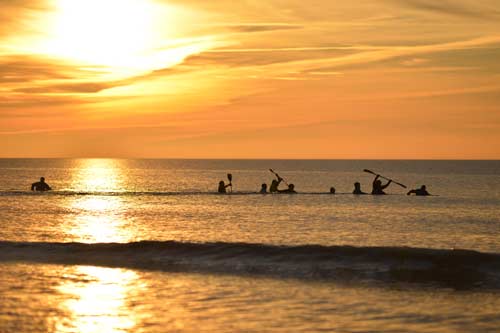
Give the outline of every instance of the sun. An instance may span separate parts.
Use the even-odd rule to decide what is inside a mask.
[[[123,94],[119,87],[126,87],[155,71],[174,67],[182,63],[189,57],[223,45],[216,34],[201,34],[192,28],[191,22],[197,22],[204,14],[180,4],[173,4],[158,0],[47,0],[47,5],[34,12],[26,24],[27,30],[21,35],[6,36],[8,41],[3,49],[6,54],[18,55],[25,54],[55,63],[61,63],[61,75],[49,77],[41,83],[57,86],[68,83],[74,84],[104,82],[117,83],[121,84],[110,84],[111,88],[100,90],[98,94]],[[148,94],[153,89],[147,88]]]
[[[157,20],[154,2],[146,0],[59,0],[56,5],[52,26],[51,38],[47,40],[45,48],[48,53],[61,57],[80,61],[95,65],[131,68],[142,66],[142,58],[148,55],[153,50],[158,39],[155,29]]]
[[[53,9],[45,19],[47,28],[41,39],[30,48],[37,54],[41,54],[78,64],[80,69],[86,70],[90,76],[105,80],[126,78],[147,73],[159,69],[171,67],[181,63],[189,56],[214,47],[213,37],[178,38],[179,32],[186,30],[190,15],[179,7],[154,0],[57,0]]]

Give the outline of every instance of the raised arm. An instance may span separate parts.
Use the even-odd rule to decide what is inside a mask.
[[[389,180],[387,184],[381,186],[381,189],[384,189],[388,187],[392,182],[392,180]]]

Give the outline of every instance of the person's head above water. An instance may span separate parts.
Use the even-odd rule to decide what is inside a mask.
[[[359,182],[355,182],[354,185],[354,186],[356,190],[360,190],[361,188],[361,184]]]
[[[422,185],[420,189],[422,190],[426,190],[426,185]]]
[[[294,190],[294,184],[289,184],[288,187],[289,190]]]
[[[224,181],[221,180],[219,183],[219,186],[224,186],[225,182],[224,184]]]
[[[377,187],[381,187],[382,183],[381,180],[375,180],[373,184],[373,185]]]
[[[330,189],[330,193],[333,194],[335,194],[336,191],[334,187],[331,187]]]
[[[261,185],[261,189],[267,189],[267,185],[268,184],[264,183]]]
[[[40,182],[43,182],[41,183],[45,182],[45,178],[43,177],[41,177],[40,180]]]

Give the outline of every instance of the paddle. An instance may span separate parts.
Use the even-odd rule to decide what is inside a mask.
[[[381,178],[392,181],[394,183],[404,188],[407,188],[407,186],[398,182],[395,181],[391,179],[378,174],[370,170],[366,169],[363,170],[363,171],[374,175],[378,175]]]
[[[227,179],[228,178],[231,189],[231,193],[233,192],[232,181],[232,174],[228,173],[227,175]]]
[[[273,169],[269,169],[270,173],[271,172],[279,179],[281,178],[284,183],[288,186],[289,185],[286,180],[279,176]]]

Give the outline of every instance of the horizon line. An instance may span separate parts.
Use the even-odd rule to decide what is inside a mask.
[[[55,160],[58,159],[62,160],[67,159],[104,159],[127,160],[194,160],[192,161],[201,160],[199,161],[205,160],[235,161],[500,161],[500,158],[461,158],[457,159],[449,158],[381,158],[377,159],[371,158],[200,158],[192,157],[188,158],[182,157],[0,157],[0,160],[17,159],[51,159]]]

